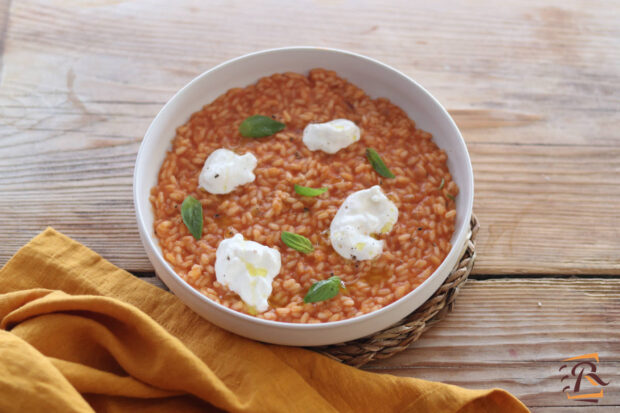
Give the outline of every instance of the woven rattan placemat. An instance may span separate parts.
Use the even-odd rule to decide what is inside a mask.
[[[359,367],[373,360],[388,358],[404,350],[434,324],[443,319],[452,309],[454,301],[460,286],[464,284],[472,269],[476,255],[475,250],[475,240],[479,225],[476,217],[472,214],[471,227],[466,244],[458,263],[441,287],[418,309],[397,323],[385,329],[370,336],[344,343],[327,346],[310,348],[324,354],[331,358],[352,366]]]

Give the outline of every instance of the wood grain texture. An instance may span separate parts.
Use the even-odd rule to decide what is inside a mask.
[[[564,358],[598,352],[600,359],[598,371],[611,384],[604,388],[605,396],[597,405],[620,407],[620,332],[617,328],[620,318],[620,280],[590,279],[586,280],[568,279],[540,280],[513,279],[507,280],[468,281],[458,296],[454,310],[448,317],[428,331],[409,349],[389,359],[375,362],[368,366],[369,370],[446,382],[470,388],[500,387],[509,390],[534,411],[550,411],[545,407],[572,408],[577,411],[590,404],[571,402],[562,391],[564,384],[559,381],[563,374],[558,371]]]
[[[617,327],[620,322],[620,279],[509,279],[480,281],[469,280],[459,294],[453,312],[427,332],[407,350],[388,359],[376,361],[366,366],[366,370],[449,383],[469,388],[504,388],[517,396],[534,412],[554,413],[559,412],[610,412],[620,410],[620,332]],[[564,358],[597,352],[600,358],[597,371],[602,379],[610,384],[604,388],[604,396],[596,405],[568,400],[562,390],[565,384],[559,381],[564,373],[558,372]],[[152,276],[146,280],[160,286],[161,282]]]
[[[138,238],[132,206],[131,181],[135,156],[141,139],[151,119],[172,94],[199,73],[228,58],[260,49],[304,43],[348,49],[380,59],[417,79],[447,106],[464,133],[472,156],[476,179],[476,209],[482,225],[479,238],[479,260],[474,272],[485,274],[556,273],[620,274],[620,155],[620,29],[617,23],[618,3],[548,1],[543,5],[532,0],[493,5],[490,1],[407,2],[403,0],[382,4],[369,1],[268,1],[264,2],[220,1],[135,2],[58,0],[54,1],[17,0],[0,5],[0,19],[3,50],[0,89],[0,261],[4,262],[17,248],[49,224],[98,251],[117,265],[135,271],[152,270]]]

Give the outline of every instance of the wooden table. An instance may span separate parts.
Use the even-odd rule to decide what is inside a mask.
[[[0,3],[0,264],[48,224],[96,250],[115,264],[141,276],[152,277],[152,268],[138,238],[131,193],[133,165],[142,136],[153,117],[172,94],[201,72],[226,59],[260,49],[298,44],[338,47],[368,55],[400,69],[424,85],[448,108],[465,136],[474,165],[476,188],[475,210],[481,222],[475,271],[459,296],[453,313],[404,353],[368,366],[369,370],[443,381],[473,388],[500,386],[516,394],[535,412],[611,412],[620,409],[620,83],[620,3],[598,1],[465,1],[427,2],[395,1],[388,4],[349,0],[266,1],[252,4],[242,1],[189,1],[130,2],[93,0],[5,0]],[[597,404],[567,400],[559,369],[564,358],[595,352],[601,357],[597,372],[610,384]]]

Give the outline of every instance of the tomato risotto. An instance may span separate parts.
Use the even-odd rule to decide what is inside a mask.
[[[235,310],[270,320],[299,323],[312,323],[342,320],[377,310],[408,294],[433,273],[449,252],[455,223],[457,187],[448,170],[446,153],[437,147],[430,134],[417,128],[402,109],[383,98],[372,99],[362,90],[331,71],[315,68],[306,76],[294,73],[274,74],[244,88],[231,89],[191,116],[187,123],[179,127],[159,173],[157,186],[152,188],[150,199],[154,209],[154,229],[164,256],[179,276],[210,299]],[[337,253],[330,241],[330,225],[339,208],[350,194],[379,185],[381,190],[398,209],[398,219],[390,232],[372,236],[384,241],[382,253],[376,258],[365,260],[347,259]],[[268,309],[260,314],[245,303],[237,294],[217,280],[215,270],[216,251],[221,242],[236,235],[278,250],[281,256],[281,270],[273,280]],[[251,153],[256,157],[255,180],[224,194],[212,194],[199,187],[199,176],[207,158],[220,147],[240,154]],[[333,154],[309,149],[302,140],[304,128],[309,124],[328,122],[336,119],[347,119],[355,123],[361,132],[360,139]],[[284,129],[270,136],[255,139],[242,136],[238,129],[244,120],[258,113],[285,124]],[[204,218],[201,237],[195,240],[181,217],[181,205],[188,195],[200,201]],[[335,297],[322,301],[305,303],[304,298],[313,284],[337,275],[344,284]],[[284,231],[307,237],[313,247],[313,252],[304,253],[289,247],[280,238]],[[386,178],[380,175],[367,158],[367,148],[374,148],[395,178]],[[294,189],[294,184],[328,190],[317,196],[300,196]]]

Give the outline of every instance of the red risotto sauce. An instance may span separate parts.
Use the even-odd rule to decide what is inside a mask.
[[[361,89],[328,70],[314,69],[306,76],[295,73],[273,74],[248,87],[231,89],[191,116],[187,123],[178,127],[172,145],[159,172],[157,186],[150,191],[155,217],[154,229],[165,258],[182,278],[207,297],[234,310],[270,320],[299,323],[315,323],[342,320],[378,310],[409,293],[430,276],[448,254],[456,216],[454,198],[459,193],[446,165],[447,155],[432,140],[431,134],[419,129],[403,110],[384,98],[372,99]],[[391,232],[377,236],[385,241],[383,253],[374,260],[354,261],[343,258],[330,246],[329,225],[348,194],[377,185],[399,209],[399,217]],[[275,277],[267,311],[257,315],[231,290],[217,282],[214,267],[219,242],[240,232],[245,238],[279,250],[282,264],[280,273]],[[198,187],[198,178],[207,156],[221,147],[240,154],[251,152],[258,159],[255,181],[224,195],[211,194]],[[308,150],[302,140],[303,128],[309,123],[320,123],[339,118],[350,119],[361,128],[361,139],[334,154]],[[241,137],[239,130],[240,122],[255,114],[270,116],[286,125],[285,129],[273,136],[257,139]],[[188,194],[198,199],[203,206],[204,224],[201,240],[193,238],[181,219],[181,204]],[[303,298],[313,283],[338,275],[347,286],[332,299],[315,303],[304,303]],[[304,254],[286,246],[280,239],[282,230],[306,236],[314,244],[315,252]],[[375,148],[396,178],[382,178],[366,159],[365,150]],[[310,187],[329,187],[328,192],[316,197],[303,197],[294,192],[294,184]]]

